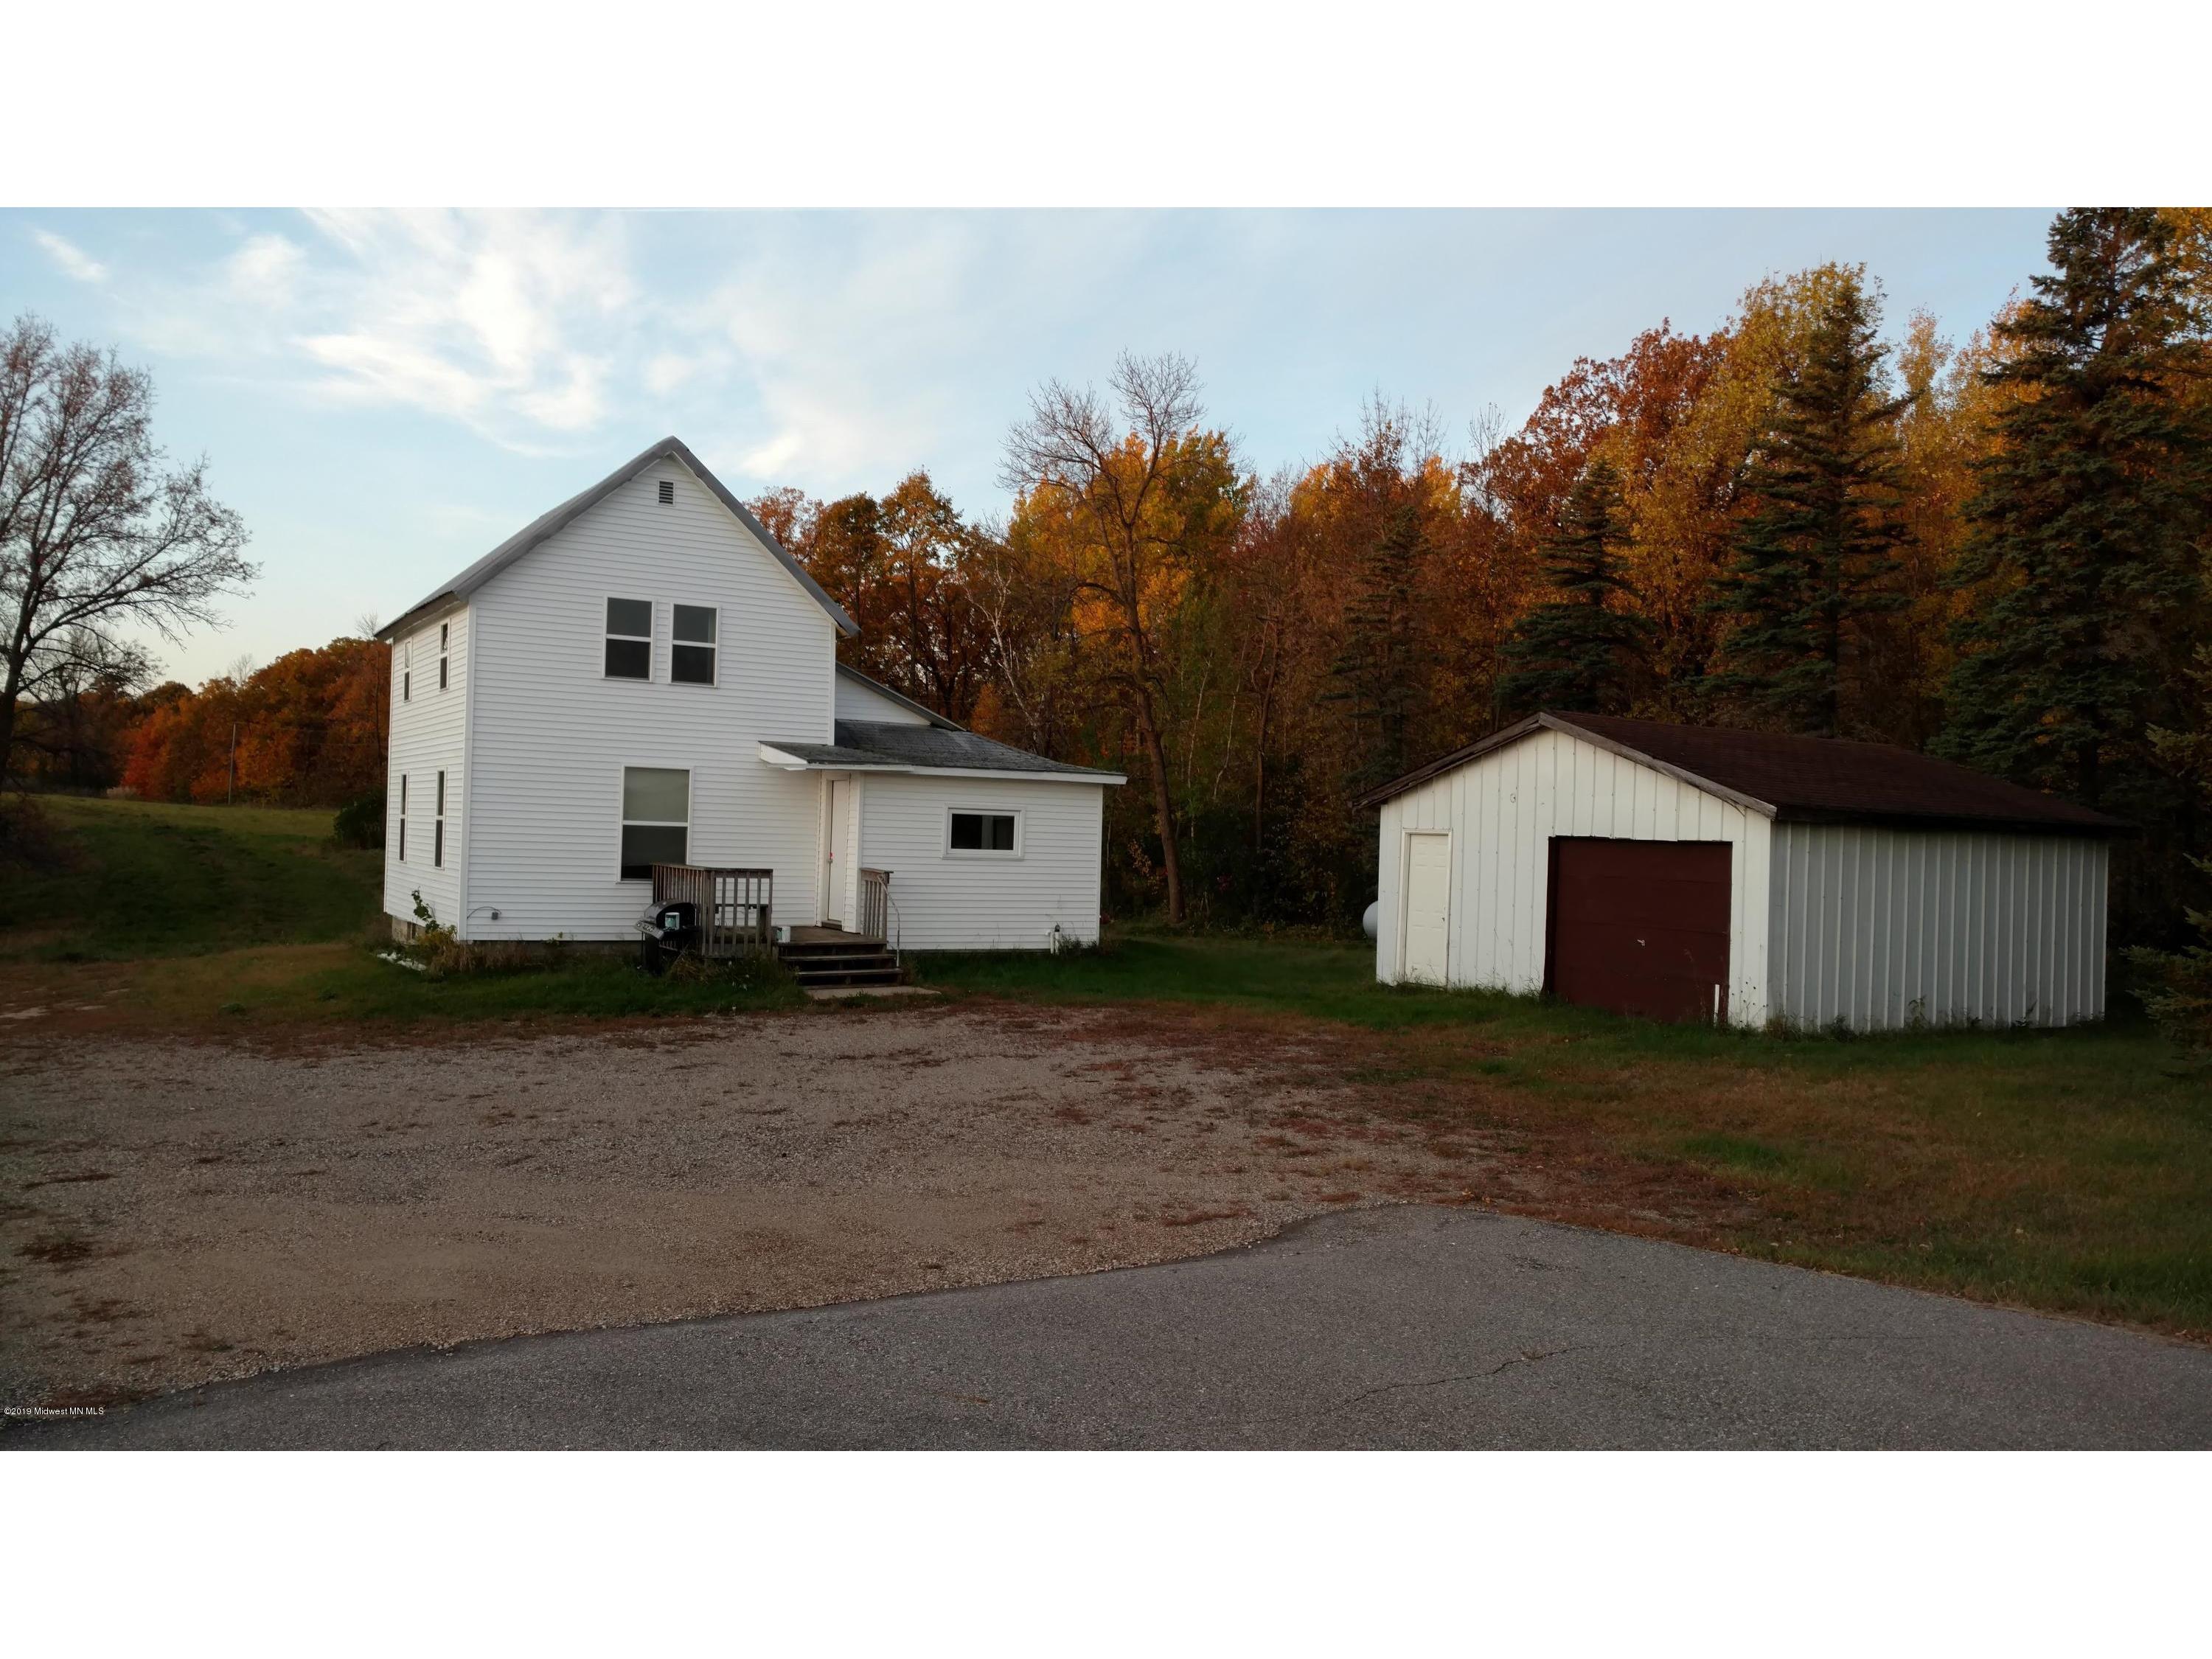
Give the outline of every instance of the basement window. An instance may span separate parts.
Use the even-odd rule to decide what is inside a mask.
[[[609,598],[605,604],[605,632],[604,672],[605,678],[647,680],[651,678],[653,606],[651,601]]]
[[[654,863],[681,864],[688,862],[688,826],[690,774],[687,769],[623,768],[619,878],[650,879]]]
[[[1020,857],[1021,814],[1018,811],[980,812],[948,810],[946,857],[1011,858]]]
[[[717,634],[718,613],[714,608],[678,604],[673,606],[671,680],[675,683],[714,685],[716,680]]]

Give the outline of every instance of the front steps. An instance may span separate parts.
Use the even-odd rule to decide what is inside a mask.
[[[903,975],[897,957],[879,941],[856,937],[847,939],[815,939],[778,945],[778,955],[802,988],[882,987],[899,984]]]

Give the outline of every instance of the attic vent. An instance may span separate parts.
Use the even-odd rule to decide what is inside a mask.
[[[662,505],[669,505],[673,503],[674,496],[674,486],[672,481],[664,480],[658,482],[658,502]]]

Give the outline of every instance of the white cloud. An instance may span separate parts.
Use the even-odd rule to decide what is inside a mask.
[[[324,212],[310,216],[331,256],[318,270],[323,305],[343,318],[343,327],[301,336],[308,357],[329,372],[316,383],[324,393],[344,400],[399,404],[463,422],[493,439],[526,447],[534,434],[587,432],[607,417],[611,335],[620,335],[623,313],[635,299],[621,220],[532,213]]]
[[[700,356],[695,353],[663,352],[657,355],[647,364],[643,376],[646,387],[657,397],[667,397],[694,379],[706,365]]]
[[[109,274],[108,268],[86,253],[73,243],[58,234],[40,229],[34,229],[30,233],[33,238],[65,274],[76,280],[95,284],[106,283]]]
[[[225,264],[229,289],[240,299],[260,304],[283,305],[290,301],[306,257],[301,246],[279,234],[252,236]]]
[[[1085,374],[1104,367],[1064,358],[1060,338],[1126,286],[1145,237],[1117,216],[650,216],[585,213],[333,210],[222,224],[224,248],[206,265],[137,268],[113,283],[118,323],[155,349],[204,359],[313,402],[418,411],[520,453],[603,458],[672,429],[744,485],[796,483],[819,495],[883,486],[915,465],[988,476],[1007,416],[1039,373]]]

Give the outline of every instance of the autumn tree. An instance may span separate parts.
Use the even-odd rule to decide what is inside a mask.
[[[1011,537],[1029,541],[1066,570],[1077,628],[1100,662],[1101,681],[1133,720],[1147,777],[1170,922],[1181,923],[1187,915],[1169,726],[1178,668],[1176,628],[1181,602],[1234,533],[1243,505],[1243,484],[1226,435],[1205,430],[1195,368],[1179,356],[1139,358],[1125,353],[1110,376],[1111,404],[1092,390],[1050,381],[1032,395],[1029,417],[1013,428],[1007,441],[1001,481],[1018,496]]]
[[[1706,336],[1679,334],[1666,321],[1638,335],[1618,357],[1581,360],[1545,393],[1526,426],[1503,443],[1479,448],[1467,469],[1474,543],[1504,580],[1483,590],[1486,611],[1495,608],[1499,592],[1525,609],[1534,574],[1573,489],[1595,456],[1603,453],[1621,477],[1622,563],[1633,595],[1632,612],[1646,620],[1650,652],[1644,702],[1656,712],[1686,718],[1701,711],[1704,683],[1722,626],[1708,608],[1712,582],[1733,547],[1738,473],[1770,398],[1769,345],[1785,289],[1767,283],[1746,296],[1744,313],[1731,327]]]
[[[1617,714],[1626,712],[1632,701],[1648,627],[1627,605],[1633,594],[1624,573],[1620,550],[1627,538],[1620,472],[1601,453],[1589,465],[1570,495],[1557,530],[1546,543],[1546,574],[1554,597],[1523,614],[1507,652],[1514,668],[1503,686],[1505,701],[1521,712],[1541,709]]]
[[[1775,385],[1775,410],[1746,468],[1741,488],[1755,504],[1738,533],[1735,560],[1714,602],[1729,614],[1728,668],[1715,678],[1715,686],[1759,722],[1820,735],[1838,736],[1856,717],[1865,618],[1899,606],[1893,580],[1899,544],[1904,538],[1896,422],[1909,403],[1890,387],[1876,303],[1856,273],[1847,273],[1823,299],[1799,360],[1785,364]]]
[[[207,493],[204,460],[170,471],[150,434],[154,391],[150,377],[86,343],[61,347],[46,323],[25,315],[0,337],[0,775],[15,776],[21,739],[18,710],[81,673],[139,679],[149,666],[143,649],[124,630],[147,626],[165,635],[216,621],[215,602],[254,574],[241,555],[247,537],[240,519]]]
[[[880,500],[864,492],[825,504],[811,503],[796,491],[777,491],[756,503],[773,534],[780,520],[793,536],[787,546],[820,584],[842,604],[860,629],[856,637],[839,642],[840,658],[861,672],[965,726],[974,715],[988,674],[989,641],[985,621],[975,605],[974,574],[981,548],[978,538],[925,472],[916,471]]]

